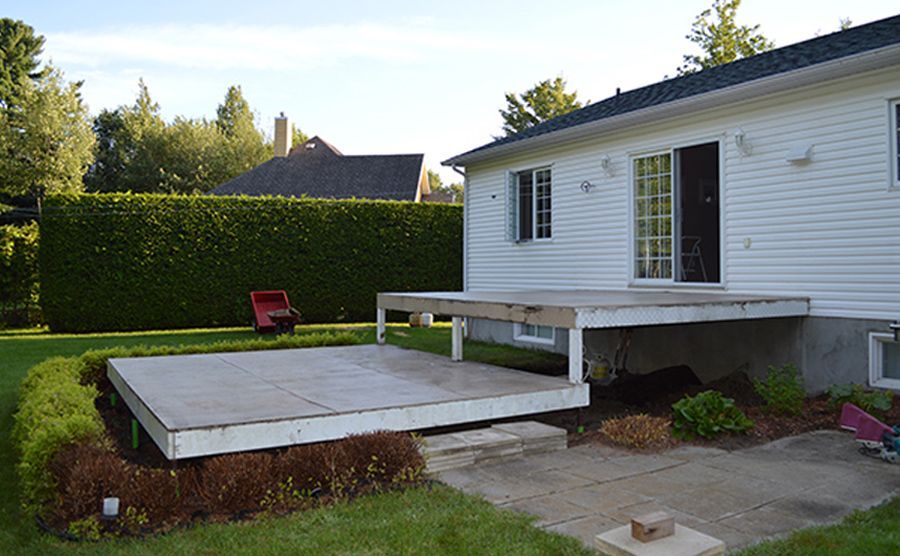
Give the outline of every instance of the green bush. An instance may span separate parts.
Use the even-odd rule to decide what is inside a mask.
[[[769,366],[765,379],[753,381],[755,391],[764,399],[767,409],[773,412],[791,415],[798,415],[802,412],[805,395],[802,377],[796,367],[790,363],[780,367]]]
[[[882,414],[891,409],[893,401],[893,392],[889,390],[882,391],[874,390],[868,390],[859,384],[841,384],[839,385],[834,385],[828,389],[830,401],[835,406],[840,406],[846,403],[851,403],[869,413],[878,414]]]
[[[38,225],[33,222],[22,226],[12,225],[0,226],[0,325],[17,326],[39,324],[41,320],[39,301],[38,244],[39,233]]]
[[[116,194],[56,195],[45,202],[41,231],[41,297],[46,321],[54,331],[93,331],[246,325],[252,321],[249,292],[255,290],[284,289],[307,323],[373,320],[377,291],[460,290],[462,283],[462,211],[459,205],[386,201]]]
[[[676,438],[691,439],[698,435],[704,438],[712,438],[724,433],[741,433],[753,428],[753,422],[748,418],[735,405],[732,399],[724,397],[719,391],[709,390],[692,397],[686,396],[673,405],[674,416],[673,425],[673,434]]]
[[[20,457],[17,469],[20,479],[24,501],[28,508],[36,510],[51,497],[55,488],[48,466],[56,454],[63,448],[72,444],[90,444],[108,447],[104,424],[95,404],[98,393],[98,385],[105,374],[107,359],[114,357],[132,357],[312,347],[331,345],[349,345],[359,343],[359,337],[352,332],[322,333],[279,337],[274,340],[227,341],[199,345],[115,348],[89,351],[79,357],[54,357],[30,368],[22,383],[11,437]]]

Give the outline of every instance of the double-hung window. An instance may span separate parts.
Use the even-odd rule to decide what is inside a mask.
[[[900,188],[900,99],[889,102],[890,136],[890,173],[891,171],[890,181],[891,187]]]
[[[552,233],[551,186],[551,168],[538,168],[510,174],[508,197],[509,204],[508,239],[518,242],[527,242],[551,238]]]

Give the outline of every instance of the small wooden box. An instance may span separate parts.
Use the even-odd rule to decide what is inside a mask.
[[[675,530],[674,518],[665,512],[659,511],[632,518],[631,523],[631,534],[633,538],[642,542],[648,542],[673,535]]]

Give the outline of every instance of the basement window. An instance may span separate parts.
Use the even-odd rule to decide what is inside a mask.
[[[551,203],[551,168],[539,168],[509,174],[507,201],[508,205],[507,240],[517,242],[527,242],[551,238],[552,232]]]
[[[516,323],[514,326],[514,340],[519,341],[533,343],[549,344],[551,345],[555,343],[555,328],[551,326]]]
[[[869,345],[869,384],[874,387],[900,390],[900,342],[895,340],[893,334],[887,333],[871,333]]]

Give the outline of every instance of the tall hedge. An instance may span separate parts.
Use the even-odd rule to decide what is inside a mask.
[[[461,290],[462,235],[462,209],[456,205],[360,200],[335,201],[307,199],[116,194],[57,195],[46,200],[41,227],[41,297],[46,322],[56,331],[131,330],[207,326],[244,325],[251,323],[250,290],[286,289],[293,305],[301,309],[306,323],[373,320],[377,291]]]
[[[38,244],[39,234],[38,225],[33,222],[25,225],[8,225],[0,226],[0,326],[19,326],[40,323],[38,256]]]

